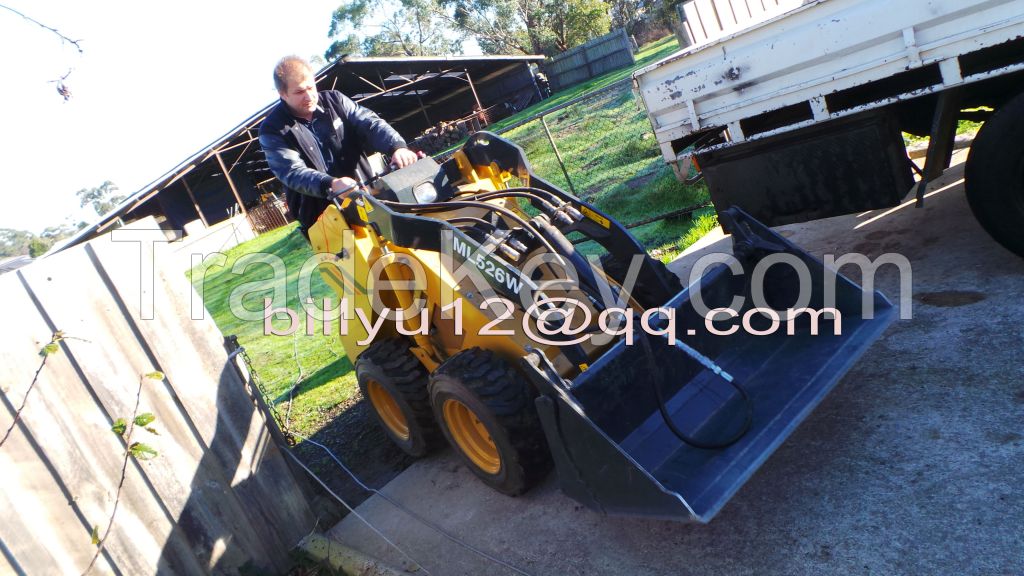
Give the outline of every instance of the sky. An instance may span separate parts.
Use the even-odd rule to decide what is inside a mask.
[[[81,209],[75,192],[111,180],[125,196],[145,186],[276,99],[272,78],[273,65],[283,55],[294,54],[309,58],[323,53],[330,43],[327,34],[332,13],[342,0],[299,0],[294,2],[177,0],[173,2],[29,0],[0,1],[76,40],[81,39],[82,55],[50,32],[0,8],[0,49],[4,55],[4,80],[0,89],[2,136],[0,140],[0,166],[4,167],[0,188],[0,227],[38,232],[69,219],[92,221],[97,217],[91,209]],[[66,103],[50,81],[60,77],[73,68],[66,82],[73,97]]]

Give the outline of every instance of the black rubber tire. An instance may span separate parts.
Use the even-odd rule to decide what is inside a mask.
[[[1018,255],[1024,257],[1024,92],[1002,106],[983,125],[972,144],[965,168],[965,187],[967,199],[973,213],[980,224],[997,242]]]
[[[524,493],[547,475],[552,467],[550,452],[535,407],[532,389],[519,373],[493,352],[479,348],[472,348],[452,356],[431,375],[430,392],[435,417],[448,441],[473,473],[496,491],[512,496]],[[496,447],[500,460],[500,468],[495,474],[479,468],[462,450],[454,438],[443,415],[443,405],[448,398],[456,400],[468,408],[486,429]]]
[[[414,457],[421,457],[443,445],[441,433],[433,417],[428,388],[428,375],[424,367],[409,349],[409,343],[402,339],[389,339],[372,343],[357,359],[355,369],[359,388],[372,409],[373,414],[386,433],[404,452]],[[382,388],[388,392],[400,410],[408,428],[408,438],[399,437],[386,423],[371,400],[368,385],[371,379],[379,383]]]

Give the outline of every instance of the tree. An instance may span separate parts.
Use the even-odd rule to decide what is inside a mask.
[[[357,0],[341,5],[333,14],[328,36],[334,40],[324,55],[327,60],[333,61],[347,54],[360,54],[366,56],[405,56],[448,55],[460,52],[463,34],[448,25],[436,0]],[[385,15],[376,25],[380,29],[376,34],[364,35],[358,31],[375,26],[369,22],[372,16]]]
[[[485,54],[525,53],[553,55],[607,32],[610,26],[609,5],[605,0],[356,0],[338,8],[333,15],[329,35],[334,41],[325,54],[326,59],[334,61],[346,54],[386,56],[415,56],[433,54],[439,55],[457,53],[464,38],[472,36]],[[379,33],[367,36],[357,33],[371,22],[379,22]],[[635,2],[648,2],[654,0],[631,0]]]
[[[9,229],[0,229],[0,257],[18,256],[27,254],[35,258],[45,253],[57,242],[73,235],[86,226],[86,222],[80,222],[74,223],[69,219],[60,225],[48,227],[38,236],[28,231]]]
[[[637,24],[647,15],[654,11],[656,2],[653,0],[608,0],[610,10],[611,26],[617,28],[624,28],[629,35],[635,33]],[[659,4],[668,4],[668,2],[663,2]]]
[[[76,223],[72,222],[70,218],[60,225],[48,227],[40,234],[40,238],[46,239],[55,242],[69,237],[86,227],[87,223],[83,221]]]
[[[34,237],[32,233],[27,231],[4,228],[0,230],[0,257],[7,257],[24,255],[29,253],[29,245]]]
[[[553,34],[553,40],[556,48],[561,52],[609,32],[610,20],[608,13],[608,6],[603,0],[564,0],[552,4],[549,11],[549,26]]]
[[[33,237],[30,242],[28,248],[28,254],[33,258],[37,258],[46,253],[52,245],[53,242],[37,237]]]
[[[445,8],[450,10],[453,24],[461,28],[474,37],[486,54],[517,53],[554,55],[609,31],[608,4],[603,0],[439,0]]]
[[[91,205],[98,215],[102,216],[111,210],[125,198],[123,195],[115,195],[119,188],[110,181],[105,181],[98,187],[79,190],[76,194],[80,200],[80,205],[83,207]]]
[[[514,53],[535,54],[543,53],[546,42],[543,25],[546,18],[546,7],[552,0],[440,0],[452,10],[452,22],[465,30],[475,38],[483,51],[488,54]]]

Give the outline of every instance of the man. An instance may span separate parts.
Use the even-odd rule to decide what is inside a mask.
[[[329,197],[356,184],[357,169],[364,154],[378,152],[391,156],[391,163],[401,168],[415,162],[417,158],[397,132],[373,112],[355,103],[338,91],[317,92],[313,70],[306,61],[296,56],[289,56],[282,59],[274,68],[274,81],[281,100],[271,111],[260,127],[259,140],[271,170],[287,189],[286,199],[291,213],[300,223],[300,229],[308,238],[308,231],[329,204]]]

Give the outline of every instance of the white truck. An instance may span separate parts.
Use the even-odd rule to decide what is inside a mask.
[[[706,181],[715,207],[720,211],[736,204],[766,224],[776,225],[895,206],[913,189],[921,202],[925,184],[948,167],[958,119],[984,120],[967,160],[965,189],[971,209],[984,228],[1000,243],[1024,257],[1024,0],[693,0],[683,5],[684,25],[694,43],[663,60],[634,72],[634,88],[645,106],[664,157],[683,180],[694,163]],[[901,131],[931,137],[923,172],[908,158]],[[912,171],[918,171],[922,181],[915,186]]]

